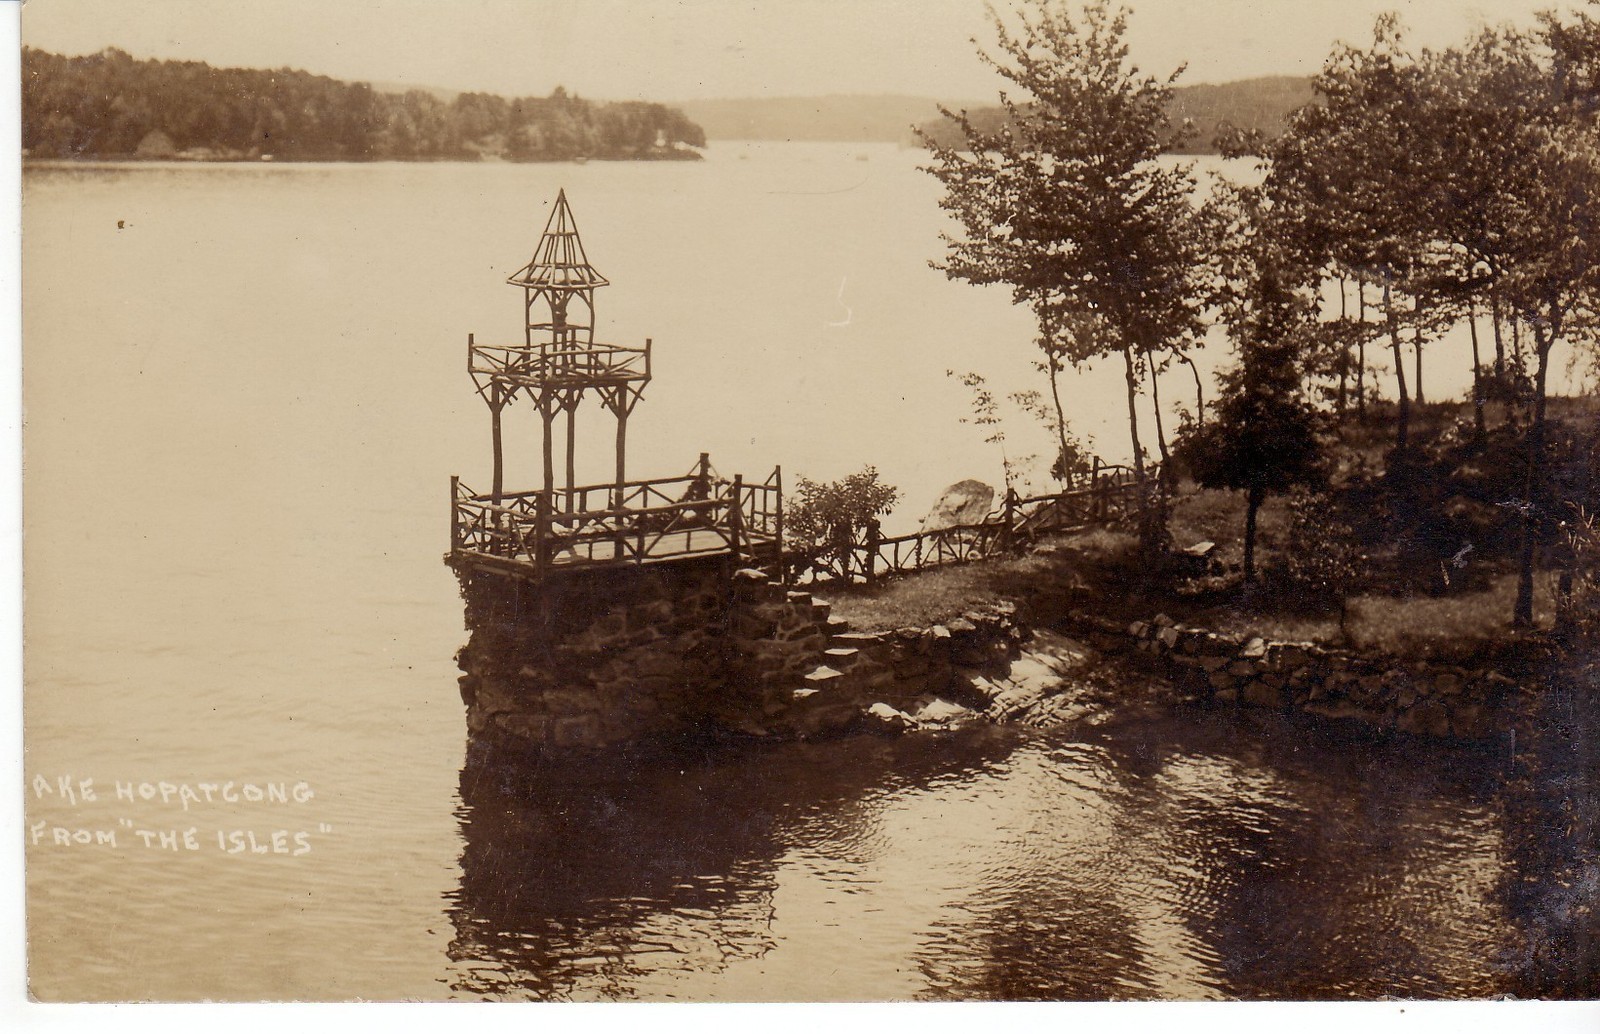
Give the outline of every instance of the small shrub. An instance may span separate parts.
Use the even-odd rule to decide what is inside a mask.
[[[875,467],[869,465],[856,473],[833,482],[815,482],[803,477],[798,480],[792,501],[785,511],[785,534],[791,545],[801,548],[827,548],[837,551],[842,559],[847,558],[852,544],[869,523],[890,512],[900,496],[897,487],[881,483]]]
[[[1290,523],[1286,546],[1282,556],[1282,576],[1291,587],[1339,604],[1341,632],[1345,629],[1348,596],[1356,587],[1363,563],[1352,528],[1340,513],[1335,501],[1326,493],[1298,490],[1289,497]]]

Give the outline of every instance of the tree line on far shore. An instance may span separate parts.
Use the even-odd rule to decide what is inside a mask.
[[[1392,357],[1394,439],[1379,480],[1399,507],[1422,508],[1428,462],[1410,432],[1428,342],[1465,323],[1473,339],[1473,407],[1465,435],[1485,463],[1507,468],[1500,508],[1518,525],[1516,625],[1530,624],[1536,553],[1561,570],[1561,593],[1570,595],[1581,564],[1581,529],[1594,526],[1600,480],[1556,478],[1556,452],[1591,472],[1600,453],[1600,435],[1555,437],[1546,409],[1551,350],[1563,342],[1592,357],[1600,333],[1600,0],[1575,13],[1542,15],[1533,27],[1488,26],[1457,47],[1413,50],[1394,16],[1379,19],[1369,45],[1336,47],[1314,82],[1316,101],[1293,112],[1282,135],[1230,132],[1225,153],[1259,162],[1260,182],[1200,188],[1192,167],[1157,160],[1172,144],[1171,101],[1178,75],[1145,77],[1128,61],[1127,11],[1108,0],[1015,0],[1015,10],[995,12],[998,49],[983,59],[1008,81],[999,121],[945,111],[950,133],[923,136],[954,228],[941,266],[952,279],[1006,286],[1037,318],[1040,369],[1050,378],[1062,450],[1070,444],[1056,379],[1067,367],[1109,358],[1125,371],[1132,456],[1142,466],[1146,453],[1137,402],[1148,391],[1156,405],[1155,444],[1166,476],[1181,465],[1203,486],[1240,490],[1247,501],[1245,577],[1250,582],[1257,511],[1269,494],[1329,484],[1330,444],[1348,420],[1360,421],[1376,391],[1367,356]],[[1156,375],[1202,345],[1208,326],[1228,329],[1236,358],[1213,400],[1200,399],[1179,428],[1163,427]],[[1504,402],[1506,448],[1491,453],[1488,402]]]
[[[1311,78],[1298,76],[1269,76],[1216,84],[1197,84],[1174,87],[1167,100],[1168,133],[1164,144],[1168,152],[1186,154],[1220,154],[1218,136],[1230,129],[1258,132],[1269,139],[1283,133],[1292,112],[1315,99]],[[960,147],[964,142],[960,127],[947,120],[935,120],[915,126],[913,132],[942,145]],[[1008,124],[1006,108],[999,106],[978,106],[965,112],[972,123],[989,133],[996,133]]]
[[[550,96],[513,98],[466,92],[447,102],[424,90],[388,94],[361,82],[347,82],[292,69],[267,70],[212,67],[204,62],[139,60],[116,48],[74,58],[27,47],[22,52],[22,146],[26,156],[37,158],[182,157],[232,159],[272,156],[284,160],[414,160],[499,158],[516,162],[579,159],[695,158],[705,134],[678,110],[649,102],[592,102],[556,89]]]

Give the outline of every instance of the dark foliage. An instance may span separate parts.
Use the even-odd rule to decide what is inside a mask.
[[[471,159],[489,155],[514,160],[559,160],[586,157],[617,159],[695,155],[679,146],[704,147],[704,133],[677,110],[645,102],[593,103],[557,90],[547,98],[511,98],[464,92],[448,103],[427,92],[383,93],[364,83],[345,82],[292,69],[267,70],[214,68],[202,62],[137,60],[116,48],[81,57],[66,57],[26,47],[22,56],[22,145],[29,156],[59,158],[160,157],[183,151],[194,157],[243,158],[268,154],[287,160]]]
[[[1282,132],[1292,111],[1315,100],[1308,77],[1272,76],[1219,84],[1200,84],[1175,87],[1167,105],[1166,117],[1173,129],[1166,138],[1166,149],[1175,153],[1198,154],[1227,153],[1226,142],[1238,134],[1254,134],[1260,139],[1270,139]],[[967,114],[981,131],[996,135],[1007,122],[1005,108],[985,106],[971,109]],[[962,139],[949,122],[934,120],[917,127],[944,146],[958,146]]]

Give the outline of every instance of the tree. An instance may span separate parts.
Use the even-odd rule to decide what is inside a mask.
[[[1416,203],[1439,173],[1416,143],[1426,137],[1423,77],[1402,45],[1398,23],[1392,14],[1379,18],[1370,50],[1341,46],[1330,57],[1313,85],[1323,101],[1297,110],[1286,133],[1265,149],[1271,164],[1264,190],[1286,228],[1284,239],[1303,252],[1302,260],[1318,266],[1331,262],[1380,284],[1382,309],[1394,360],[1398,410],[1395,446],[1407,448],[1411,398],[1405,374],[1399,293],[1406,291],[1421,271],[1428,242],[1425,207]]]
[[[1201,281],[1210,241],[1194,205],[1195,182],[1189,168],[1164,166],[1157,159],[1173,138],[1166,111],[1179,72],[1162,79],[1141,76],[1128,59],[1126,9],[1090,0],[1076,19],[1067,0],[1018,0],[1017,27],[992,10],[1001,58],[980,52],[980,58],[1021,91],[1021,96],[999,95],[1009,124],[987,131],[966,114],[940,109],[960,133],[960,145],[942,145],[929,133],[918,132],[934,158],[928,169],[945,187],[941,205],[958,219],[963,233],[946,237],[947,255],[941,267],[952,280],[1011,286],[1014,302],[1031,306],[1041,325],[1047,372],[1120,352],[1124,362],[1133,463],[1144,470],[1136,407],[1141,368],[1151,354],[1200,339]]]
[[[1012,456],[1006,447],[1007,436],[1000,413],[1000,408],[984,377],[976,372],[960,374],[953,370],[947,370],[946,375],[957,380],[972,392],[971,406],[972,416],[960,418],[960,422],[972,424],[985,430],[984,443],[996,445],[1001,453],[1003,475],[1007,492],[1013,491],[1017,483],[1025,477],[1024,470],[1036,457],[1032,455]],[[1036,414],[1040,405],[1036,393],[1013,393],[1011,400],[1026,411]],[[1061,440],[1066,441],[1064,429]]]
[[[898,488],[880,482],[875,467],[868,465],[858,472],[834,482],[816,482],[803,477],[798,479],[793,498],[786,510],[784,532],[791,545],[803,548],[834,550],[842,573],[848,574],[850,553],[857,536],[873,522],[890,511],[899,498]]]
[[[1506,310],[1531,336],[1533,366],[1525,490],[1521,505],[1518,590],[1512,618],[1516,625],[1530,625],[1533,617],[1533,568],[1539,540],[1551,533],[1562,515],[1546,484],[1547,384],[1551,350],[1562,340],[1594,336],[1594,316],[1600,305],[1600,128],[1595,121],[1600,102],[1600,24],[1584,13],[1564,22],[1547,14],[1537,34],[1488,30],[1442,66],[1440,76],[1453,101],[1458,131],[1445,137],[1471,152],[1458,155],[1457,187],[1451,198],[1456,218],[1438,220],[1439,236],[1462,253],[1477,276],[1463,286],[1490,294],[1491,311]],[[1520,358],[1519,331],[1513,331],[1514,361]]]
[[[1280,235],[1284,228],[1261,209],[1260,196],[1247,190],[1219,199],[1218,209],[1233,208],[1236,246],[1224,255],[1233,289],[1222,310],[1238,351],[1238,363],[1221,377],[1221,397],[1212,405],[1209,423],[1185,427],[1177,451],[1198,483],[1206,487],[1246,492],[1244,573],[1247,584],[1256,581],[1255,550],[1258,512],[1268,495],[1301,486],[1320,487],[1326,480],[1320,436],[1321,416],[1304,396],[1301,354],[1315,332],[1308,283],[1314,283],[1315,272],[1299,263]]]

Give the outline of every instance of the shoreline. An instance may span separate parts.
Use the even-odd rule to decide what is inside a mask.
[[[366,158],[345,155],[321,157],[204,156],[162,155],[85,155],[76,157],[44,156],[22,156],[23,170],[34,167],[152,164],[181,165],[240,165],[263,166],[410,164],[527,165],[586,164],[590,162],[619,163],[687,162],[704,161],[704,155],[697,150],[675,150],[658,154],[514,159],[500,155]]]

